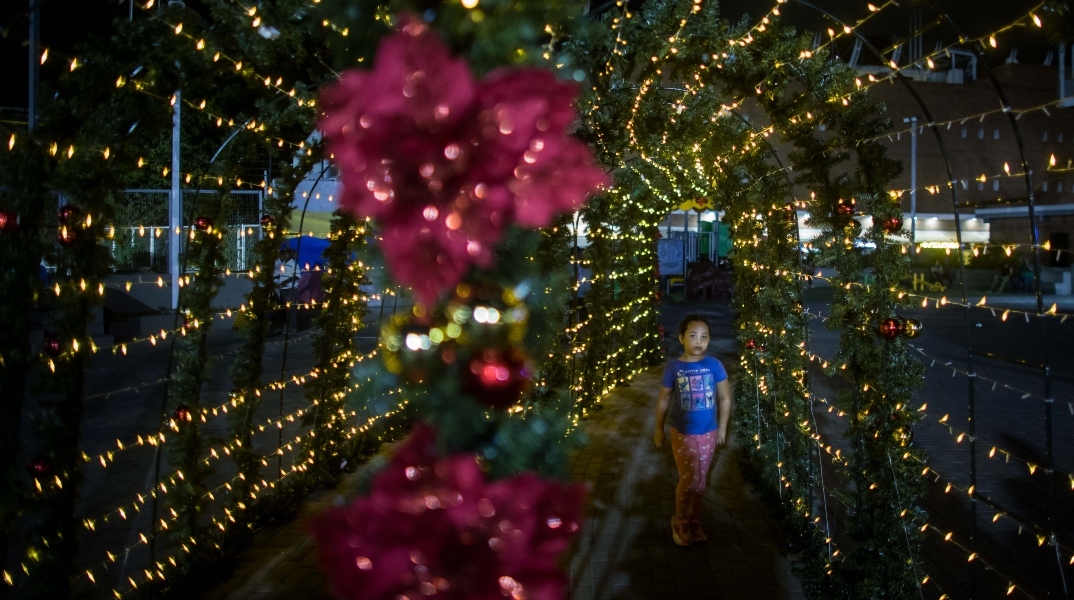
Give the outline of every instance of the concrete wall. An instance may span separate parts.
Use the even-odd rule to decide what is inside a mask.
[[[147,274],[114,275],[105,279],[106,287],[124,289],[127,282],[131,283],[130,290],[125,292],[131,297],[157,311],[166,312],[171,311],[171,288],[169,276],[165,274]],[[213,302],[213,309],[235,308],[245,302],[245,295],[252,291],[253,283],[246,274],[234,274],[227,278]],[[163,286],[157,286],[158,277],[163,279]]]

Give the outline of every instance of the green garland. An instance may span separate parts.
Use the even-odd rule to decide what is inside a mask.
[[[178,337],[173,338],[173,372],[169,373],[168,402],[162,417],[176,433],[167,446],[170,464],[174,472],[157,491],[158,499],[161,492],[168,494],[168,505],[179,515],[175,524],[166,528],[175,546],[188,545],[200,537],[199,517],[205,504],[206,487],[205,481],[211,471],[202,461],[206,443],[201,431],[202,418],[205,412],[202,401],[202,390],[211,368],[208,343],[215,315],[211,303],[223,283],[223,264],[222,238],[228,231],[216,224],[225,223],[229,206],[229,192],[222,191],[211,194],[199,194],[194,206],[197,217],[184,248],[184,263],[192,273],[181,275],[183,284],[179,294]],[[154,538],[160,515],[154,510]]]
[[[361,285],[368,282],[364,267],[354,258],[365,246],[365,225],[344,211],[337,211],[332,221],[332,241],[325,253],[327,261],[323,277],[323,286],[326,294],[317,323],[319,330],[313,341],[314,354],[317,358],[316,377],[306,388],[306,396],[316,408],[303,417],[303,424],[311,426],[313,430],[296,462],[310,465],[302,477],[306,485],[321,485],[335,482],[345,463],[354,461],[365,448],[366,437],[358,434],[347,411],[345,402],[352,380],[349,365],[362,358],[357,355],[356,333],[362,328],[367,309]]]
[[[316,145],[307,152],[302,152],[294,165],[286,168],[271,193],[264,198],[264,236],[254,245],[253,256],[256,267],[253,271],[253,287],[247,295],[238,332],[244,343],[231,369],[234,388],[232,395],[234,400],[243,405],[243,409],[229,414],[230,434],[242,443],[233,454],[237,472],[244,475],[233,482],[228,498],[228,509],[241,515],[245,512],[239,505],[252,505],[251,489],[260,478],[261,458],[253,449],[254,420],[259,406],[269,391],[262,383],[264,349],[269,330],[269,311],[281,310],[273,300],[276,289],[273,270],[281,243],[280,232],[287,231],[291,223],[293,207],[290,202],[294,189],[308,171],[322,158],[320,145]],[[243,521],[249,525],[249,520],[244,516]]]
[[[0,328],[0,389],[5,390],[5,400],[0,405],[0,529],[0,548],[7,548],[19,534],[17,523],[26,497],[30,492],[24,473],[29,457],[20,449],[21,422],[28,374],[41,363],[37,355],[31,353],[29,317],[46,292],[43,282],[38,281],[38,269],[45,246],[41,233],[43,220],[52,217],[44,208],[51,205],[52,199],[45,186],[50,166],[44,149],[32,144],[28,144],[17,152],[0,153],[0,177],[10,188],[10,193],[0,198],[0,210],[19,221],[17,231],[0,231],[0,288],[8,291],[0,296],[0,320],[6,325]],[[8,571],[6,551],[0,564],[0,570]]]
[[[791,545],[806,557],[801,569],[813,596],[857,598],[916,596],[917,499],[922,490],[916,468],[923,455],[899,446],[900,434],[916,419],[908,401],[920,381],[920,367],[901,340],[878,342],[877,319],[893,315],[901,303],[897,285],[906,270],[905,257],[878,224],[864,235],[879,249],[864,259],[852,247],[856,233],[849,218],[836,214],[840,199],[853,199],[879,223],[900,209],[881,192],[898,169],[878,144],[857,142],[877,135],[888,127],[864,93],[855,91],[853,72],[823,52],[808,56],[808,41],[773,24],[763,33],[721,23],[712,6],[695,7],[691,1],[649,1],[637,14],[615,11],[605,19],[606,30],[586,40],[577,55],[591,57],[590,68],[599,73],[587,103],[586,134],[610,166],[619,169],[617,183],[623,197],[640,185],[648,189],[650,214],[662,215],[685,199],[710,198],[727,213],[734,244],[736,331],[745,348],[741,362],[746,377],[738,381],[736,423],[740,439],[752,440],[747,452],[757,482],[780,505]],[[822,447],[841,444],[818,433],[808,375],[806,320],[799,283],[800,261],[788,171],[772,161],[773,149],[735,112],[742,99],[751,99],[766,113],[776,133],[795,145],[789,159],[796,181],[816,192],[807,204],[814,225],[822,227],[820,263],[838,271],[832,323],[843,331],[840,354],[830,373],[848,379],[847,392],[833,401],[854,418],[839,463],[843,481],[825,484],[843,497],[850,493],[855,512],[844,536],[832,530],[840,553],[829,563],[821,527],[831,526],[817,494]],[[597,204],[590,214],[598,245],[592,255],[602,269],[623,268],[605,254],[622,252],[600,239],[608,237],[611,212]],[[591,301],[602,314],[615,304],[615,295],[597,287]],[[855,287],[864,266],[874,269],[877,284]],[[835,134],[818,137],[817,124],[824,123]],[[857,161],[850,169],[844,164],[852,153]],[[726,46],[712,40],[735,40]]]

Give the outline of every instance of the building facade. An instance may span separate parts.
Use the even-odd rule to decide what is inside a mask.
[[[1051,246],[1048,261],[1052,266],[1069,266],[1074,214],[1074,110],[1061,108],[1059,67],[1011,62],[992,69],[994,80],[981,68],[975,68],[976,79],[962,67],[963,76],[953,77],[928,71],[904,70],[912,87],[886,77],[881,67],[863,67],[858,70],[882,80],[869,88],[870,95],[885,106],[893,127],[886,143],[890,156],[903,162],[904,170],[892,183],[894,189],[902,191],[903,212],[911,213],[916,188],[916,213],[953,215],[953,201],[966,206],[959,211],[988,226],[990,244],[1027,244],[1031,243],[1028,201],[1031,188],[1040,243]],[[927,222],[918,221],[918,230],[927,229]],[[912,173],[916,168],[916,187],[911,184]]]

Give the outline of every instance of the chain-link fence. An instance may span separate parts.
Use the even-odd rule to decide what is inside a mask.
[[[130,189],[122,191],[122,199],[115,205],[115,228],[111,246],[116,270],[120,272],[142,271],[168,273],[168,250],[170,238],[168,234],[168,214],[169,190]],[[223,228],[225,244],[224,251],[227,268],[236,271],[246,270],[252,262],[252,253],[255,242],[262,236],[260,221],[263,193],[258,190],[239,190],[231,192],[231,200],[226,224]],[[196,216],[196,191],[183,190],[183,230],[189,230]],[[216,192],[204,191],[200,194],[210,194]]]

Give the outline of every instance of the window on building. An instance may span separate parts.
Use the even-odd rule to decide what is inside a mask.
[[[968,190],[968,180],[963,179],[961,181],[963,189],[964,190]]]
[[[967,128],[962,126],[961,131],[961,138],[965,139],[966,137],[967,139],[968,132]]]
[[[978,133],[978,139],[984,139],[984,130],[983,128],[979,128]]]
[[[331,180],[338,179],[339,175],[339,166],[333,163],[328,163],[325,173],[325,179]]]
[[[984,189],[984,182],[978,181],[977,184],[977,191],[983,191]]]
[[[1048,140],[1048,132],[1046,131],[1044,131],[1042,135],[1042,142],[1047,142]]]
[[[993,139],[997,141],[1000,137],[1000,132],[998,128],[995,128],[993,132]]]
[[[1060,181],[1057,183],[1056,190],[1057,193],[1062,193],[1063,191],[1063,183],[1064,182]]]
[[[1000,183],[999,179],[994,179],[992,185],[992,191],[999,191]]]
[[[1046,181],[1042,182],[1041,189],[1042,192],[1047,192],[1048,190],[1048,183],[1049,182]]]
[[[1063,142],[1064,140],[1064,135],[1061,131],[1057,136],[1057,142]]]

